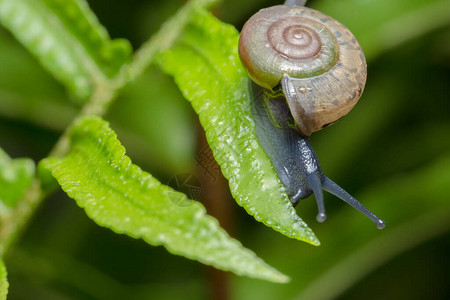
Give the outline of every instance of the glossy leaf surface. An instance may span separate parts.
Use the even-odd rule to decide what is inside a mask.
[[[132,163],[125,153],[125,149],[116,138],[116,134],[109,128],[108,123],[97,117],[86,117],[76,124],[70,132],[71,148],[70,153],[64,158],[47,158],[42,164],[49,169],[67,194],[76,201],[97,224],[111,229],[117,233],[123,233],[135,238],[141,238],[151,245],[163,245],[169,252],[187,257],[234,273],[283,283],[289,279],[265,263],[252,252],[230,237],[219,225],[216,219],[208,215],[201,204],[188,199],[185,195],[167,187]]]
[[[219,21],[208,13],[199,10],[192,15],[191,22],[177,45],[160,56],[159,64],[167,72],[173,75],[184,96],[188,99],[199,116],[200,121],[206,132],[207,139],[216,160],[219,164],[224,175],[228,179],[231,191],[237,203],[246,209],[255,219],[292,238],[302,240],[315,245],[320,244],[312,231],[297,215],[268,157],[263,150],[256,136],[255,124],[251,111],[251,95],[249,89],[249,80],[240,62],[237,51],[239,33],[234,28]]]
[[[91,95],[95,86],[104,82],[115,75],[123,64],[129,60],[131,53],[131,46],[126,40],[111,40],[106,30],[98,21],[96,17],[89,8],[86,0],[35,0],[31,1],[25,0],[0,0],[0,22],[14,34],[28,50],[34,54],[44,66],[78,98],[85,99]]]

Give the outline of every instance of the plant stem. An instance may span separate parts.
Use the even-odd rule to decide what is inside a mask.
[[[208,8],[221,1],[219,0],[191,0],[181,8],[161,26],[160,30],[156,33],[135,52],[133,59],[129,65],[123,66],[117,77],[110,81],[98,85],[90,99],[83,108],[79,114],[65,131],[48,156],[63,156],[68,152],[69,148],[68,132],[78,119],[86,115],[94,115],[103,116],[107,111],[114,100],[119,90],[138,77],[146,70],[153,61],[156,55],[169,48],[173,45],[189,21],[189,16],[194,9],[203,8]]]
[[[205,152],[213,153],[207,142],[205,133],[199,122],[197,123],[198,145],[198,149],[197,153],[199,162],[197,166],[196,172],[200,180],[202,191],[202,201],[209,214],[217,219],[222,227],[230,233],[232,230],[232,212],[231,201],[228,201],[230,196],[227,181],[220,171],[216,161],[200,161],[204,158],[200,155]],[[226,300],[230,299],[229,273],[207,265],[206,270],[208,284],[210,291],[209,299],[218,300]]]
[[[137,50],[131,63],[122,69],[116,80],[116,84],[119,88],[123,86],[128,82],[136,78],[142,74],[152,62],[155,56],[159,53],[171,47],[183,30],[189,21],[189,15],[196,9],[201,8],[208,8],[220,2],[220,0],[191,0],[186,4],[164,23],[158,32],[146,42]]]
[[[69,134],[70,130],[79,119],[87,115],[92,115],[103,116],[107,111],[114,100],[120,89],[143,73],[152,62],[157,54],[171,47],[188,23],[190,14],[194,9],[202,7],[207,8],[220,1],[218,0],[192,0],[179,9],[177,13],[164,23],[160,30],[137,50],[132,61],[129,65],[123,66],[121,71],[117,77],[105,82],[98,83],[91,97],[58,140],[49,154],[49,156],[63,157],[70,151]],[[30,218],[42,202],[51,192],[51,190],[42,190],[39,178],[35,178],[32,185],[27,191],[25,196],[11,212],[1,220],[0,235],[0,257],[4,256],[29,222]]]
[[[33,181],[30,187],[27,191],[23,199],[19,201],[16,207],[8,213],[2,216],[0,223],[0,257],[3,257],[7,251],[20,234],[33,213],[45,195],[41,189],[40,181],[36,178]]]
[[[61,157],[67,154],[70,149],[69,137],[68,135],[70,130],[79,119],[87,115],[93,115],[102,116],[105,114],[115,98],[118,92],[118,87],[108,82],[98,86],[89,100],[81,110],[80,112],[66,129],[57,142],[49,154],[51,156]]]

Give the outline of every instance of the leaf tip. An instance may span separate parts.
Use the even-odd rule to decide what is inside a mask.
[[[274,278],[274,282],[285,284],[290,283],[291,279],[290,277],[282,273],[278,273],[280,274]]]

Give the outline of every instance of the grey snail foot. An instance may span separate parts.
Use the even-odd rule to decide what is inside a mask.
[[[290,199],[294,206],[298,204],[300,200],[309,197],[313,192],[316,198],[318,209],[318,214],[316,218],[319,222],[324,222],[327,218],[324,205],[322,189],[329,192],[352,206],[374,221],[379,229],[384,228],[385,223],[371,212],[359,202],[343,189],[324,175],[315,152],[308,137],[303,136],[298,132],[291,128],[291,118],[285,114],[288,112],[287,103],[278,97],[272,98],[272,93],[264,90],[253,83],[252,88],[253,99],[252,104],[252,113],[255,119],[255,127],[259,142],[264,150],[270,158],[275,169],[280,179],[283,184]]]
[[[286,0],[284,5],[275,6],[260,10],[247,21],[242,30],[239,42],[239,55],[242,63],[253,83],[253,92],[252,113],[254,117],[256,133],[261,146],[269,157],[293,205],[314,193],[318,208],[317,221],[322,222],[326,220],[322,189],[329,192],[355,208],[374,221],[379,229],[385,228],[385,223],[344,190],[324,175],[321,169],[316,155],[309,140],[311,134],[337,121],[351,110],[361,96],[365,85],[367,69],[364,55],[355,37],[344,25],[320,12],[303,6],[307,0]]]

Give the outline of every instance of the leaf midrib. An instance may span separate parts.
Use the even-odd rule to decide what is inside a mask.
[[[85,48],[83,43],[69,30],[56,14],[52,12],[51,8],[46,3],[42,5],[42,1],[27,1],[30,7],[32,6],[35,12],[40,12],[45,18],[39,20],[44,23],[46,28],[50,27],[57,37],[66,41],[68,48],[73,50],[74,54],[79,58],[83,66],[82,69],[86,71],[94,81],[94,83],[101,84],[107,82],[108,79],[89,51]],[[14,0],[17,1],[22,1],[23,4],[23,0]]]

